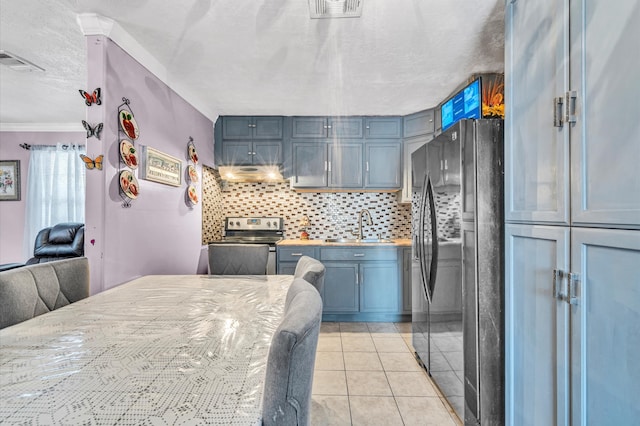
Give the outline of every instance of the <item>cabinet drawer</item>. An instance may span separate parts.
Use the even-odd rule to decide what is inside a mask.
[[[368,247],[364,248],[350,247],[338,248],[320,248],[320,261],[341,260],[361,261],[382,260],[397,260],[397,248],[378,248]]]
[[[278,262],[283,262],[296,260],[303,256],[307,256],[315,258],[315,247],[306,247],[296,246],[294,247],[278,248]]]

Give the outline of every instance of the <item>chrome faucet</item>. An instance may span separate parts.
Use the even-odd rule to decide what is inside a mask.
[[[357,233],[353,231],[351,231],[353,235],[356,235],[358,240],[360,240],[364,239],[363,236],[363,217],[366,212],[367,217],[368,215],[367,225],[372,227],[373,223],[372,217],[370,213],[367,209],[362,209],[359,213],[358,228]]]

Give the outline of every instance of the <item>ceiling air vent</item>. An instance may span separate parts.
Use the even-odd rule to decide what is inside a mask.
[[[0,50],[0,64],[8,67],[14,70],[19,71],[45,71],[44,69],[16,55],[4,50]]]
[[[362,8],[363,0],[309,0],[310,15],[312,19],[323,18],[333,18],[356,17],[360,17],[362,13]]]

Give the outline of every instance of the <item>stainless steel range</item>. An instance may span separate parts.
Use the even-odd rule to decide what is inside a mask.
[[[224,234],[222,242],[231,243],[254,244],[265,244],[269,245],[269,254],[267,270],[267,274],[276,274],[276,243],[283,239],[283,218],[279,217],[227,217],[225,220]]]

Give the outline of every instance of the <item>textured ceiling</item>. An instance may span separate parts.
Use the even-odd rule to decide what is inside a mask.
[[[84,38],[76,21],[76,13],[95,13],[112,19],[150,53],[166,70],[167,81],[185,89],[186,98],[196,105],[204,105],[203,112],[214,120],[216,115],[356,115],[405,114],[435,106],[473,73],[502,71],[504,64],[504,0],[364,0],[362,18],[326,19],[309,19],[308,0],[185,0],[178,2],[143,0],[47,0],[0,0],[0,49],[8,50],[45,68],[46,72],[17,72],[0,66],[0,123],[78,123],[84,116],[84,107],[77,90],[84,87],[86,79]]]

